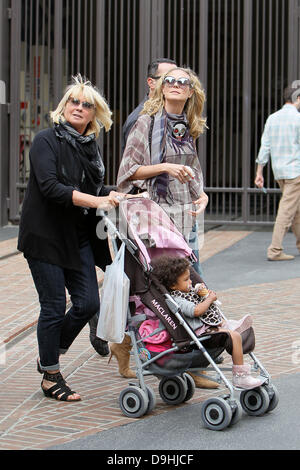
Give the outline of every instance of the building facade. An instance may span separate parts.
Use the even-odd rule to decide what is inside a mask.
[[[109,184],[115,184],[120,158],[122,123],[146,93],[146,65],[156,57],[168,57],[176,60],[179,65],[189,66],[198,74],[207,94],[206,112],[208,128],[206,133],[198,139],[197,147],[205,179],[205,189],[211,199],[205,217],[206,221],[218,224],[272,224],[276,214],[279,192],[269,166],[266,173],[267,196],[254,187],[255,161],[265,120],[269,114],[282,106],[282,90],[291,82],[300,78],[300,0],[0,0],[0,204],[1,226],[18,221],[29,173],[29,148],[33,138],[39,130],[49,125],[48,112],[55,108],[72,76],[79,72],[89,78],[102,91],[112,110],[114,125],[109,133],[101,136],[100,143],[107,172],[106,179]]]

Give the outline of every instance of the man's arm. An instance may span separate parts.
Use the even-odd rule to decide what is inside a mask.
[[[266,164],[269,160],[270,156],[270,148],[271,150],[270,140],[268,120],[267,120],[261,140],[261,146],[256,160],[257,166],[255,181],[254,182],[257,187],[262,188],[264,184],[263,169]]]
[[[264,185],[263,168],[264,166],[260,164],[258,164],[257,167],[255,181],[254,181],[256,186],[260,188],[262,188]]]

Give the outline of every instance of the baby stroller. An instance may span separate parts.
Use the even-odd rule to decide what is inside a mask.
[[[153,389],[146,384],[144,378],[152,374],[159,379],[159,394],[164,402],[171,405],[176,405],[190,400],[195,392],[195,384],[193,378],[185,372],[203,370],[215,372],[218,383],[223,382],[228,391],[224,396],[208,398],[202,405],[201,417],[205,427],[214,430],[221,430],[241,420],[243,409],[248,415],[259,416],[276,408],[279,399],[276,387],[272,384],[270,375],[253,353],[255,342],[254,332],[252,326],[242,333],[243,352],[250,355],[254,367],[264,379],[263,385],[251,390],[240,390],[239,401],[233,393],[238,390],[225,376],[223,371],[230,370],[217,365],[215,360],[223,351],[232,352],[231,336],[224,332],[214,332],[197,337],[181,313],[177,304],[165,288],[158,281],[152,273],[151,259],[162,254],[189,257],[191,262],[195,261],[192,251],[165,211],[153,201],[140,197],[120,201],[119,210],[119,229],[115,225],[107,214],[100,211],[109,233],[116,254],[121,242],[125,244],[125,255],[124,270],[130,281],[130,293],[127,317],[127,333],[131,338],[133,355],[136,367],[137,382],[129,384],[120,394],[119,403],[121,410],[127,417],[138,418],[151,412],[157,403]],[[157,329],[149,332],[148,336],[140,336],[139,327],[150,318],[156,320]],[[152,337],[166,334],[163,347],[155,351],[149,347]],[[191,268],[192,283],[203,282],[199,275]]]

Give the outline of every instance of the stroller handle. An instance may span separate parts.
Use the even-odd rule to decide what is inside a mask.
[[[115,225],[110,219],[105,211],[101,209],[100,209],[98,210],[97,211],[97,215],[101,216],[103,219],[106,226],[107,226],[108,232],[112,239],[118,238],[121,242],[125,243],[126,246],[130,253],[134,255],[138,249],[138,248],[132,241],[128,239],[121,233],[119,231]],[[116,244],[114,247],[115,253],[115,255],[118,250]]]

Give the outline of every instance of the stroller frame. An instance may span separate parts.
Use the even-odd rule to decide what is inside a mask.
[[[205,377],[218,383],[223,382],[229,392],[219,397],[213,397],[206,400],[202,405],[201,416],[204,426],[212,430],[220,430],[237,423],[241,418],[243,409],[248,415],[259,416],[274,409],[278,405],[279,397],[276,387],[272,384],[270,375],[263,365],[252,351],[247,353],[253,362],[253,370],[259,371],[260,376],[264,378],[264,382],[261,386],[254,389],[246,390],[235,387],[227,378],[223,372],[231,370],[230,367],[219,367],[209,353],[203,344],[213,336],[208,333],[198,338],[183,317],[177,304],[170,294],[165,293],[166,304],[186,331],[191,339],[191,345],[196,346],[211,367],[190,367],[185,370],[194,371],[214,371],[217,375],[216,379],[206,376]],[[144,377],[153,375],[160,379],[159,390],[160,395],[165,403],[176,405],[192,399],[195,389],[194,379],[184,371],[165,376],[162,368],[155,366],[156,362],[167,354],[179,351],[179,346],[173,343],[173,347],[143,362],[140,357],[139,350],[139,344],[144,342],[147,337],[137,339],[135,334],[136,326],[147,318],[144,314],[132,315],[128,304],[127,315],[127,334],[131,337],[132,351],[136,367],[137,382],[129,382],[128,386],[119,395],[119,405],[124,415],[133,418],[138,418],[149,413],[155,408],[156,402],[155,392],[145,382]],[[106,226],[112,245],[114,256],[118,251],[117,239],[124,243],[127,250],[140,265],[142,261],[136,256],[138,248],[133,242],[122,234],[104,211],[101,210],[97,212],[102,218]],[[148,336],[152,336],[166,328],[162,325]],[[236,400],[234,391],[240,391],[240,401]],[[143,267],[144,271],[148,270],[147,261]]]

